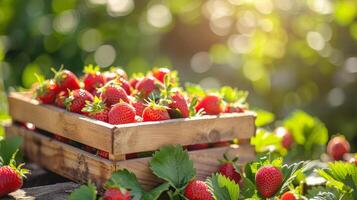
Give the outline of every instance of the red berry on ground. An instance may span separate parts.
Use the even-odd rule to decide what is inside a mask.
[[[143,112],[143,120],[144,122],[151,121],[159,121],[166,120],[170,119],[170,117],[166,107],[159,105],[155,104],[151,104],[145,108]]]
[[[108,122],[111,124],[124,124],[137,122],[135,120],[135,114],[136,116],[135,109],[133,106],[129,104],[124,102],[121,102],[116,104],[110,109],[108,116]]]
[[[35,94],[37,99],[41,101],[42,103],[47,104],[53,104],[55,100],[56,96],[59,91],[59,87],[58,86],[54,81],[50,80],[47,80],[43,82],[36,88],[36,92]]]
[[[197,112],[202,109],[207,115],[217,115],[221,113],[222,112],[221,103],[221,98],[215,95],[208,95],[199,101],[195,108],[196,112]]]
[[[92,102],[93,100],[93,95],[87,91],[83,89],[78,89],[76,90],[70,91],[69,96],[66,98],[65,103],[67,110],[71,111],[76,113],[83,114],[82,110],[85,106],[87,101]]]
[[[269,198],[273,196],[277,193],[281,186],[283,179],[283,175],[281,171],[281,170],[276,167],[272,166],[263,166],[257,171],[255,179],[257,189],[260,195],[265,198]]]
[[[106,104],[109,107],[113,105],[122,101],[129,103],[129,99],[125,90],[121,87],[120,83],[119,83],[114,80],[107,83],[106,85],[99,89],[99,90],[101,94],[100,96],[101,98]]]
[[[129,191],[125,190],[121,190],[116,188],[110,188],[104,193],[103,200],[131,200],[131,196]]]
[[[280,200],[297,200],[297,199],[294,193],[290,191],[286,192],[282,195]]]
[[[327,147],[327,151],[330,156],[335,160],[342,160],[344,155],[350,151],[350,145],[348,141],[342,136],[336,136],[330,140]]]
[[[84,85],[84,89],[92,93],[96,91],[96,89],[101,87],[106,83],[106,79],[104,75],[99,71],[99,66],[94,67],[93,65],[90,65],[85,67],[84,72],[85,74],[83,78]]]
[[[55,72],[55,76],[54,79],[56,83],[59,87],[59,90],[62,91],[69,90],[73,90],[80,89],[80,84],[78,79],[76,75],[70,71],[68,70],[61,70],[57,72],[58,71],[52,70]]]
[[[289,149],[290,149],[293,143],[294,143],[294,139],[293,136],[287,128],[283,127],[279,127],[277,128],[276,128],[274,132],[275,132],[276,135],[282,138],[282,139],[281,143],[284,148]]]
[[[210,192],[209,192],[207,184],[205,182],[197,180],[191,180],[185,189],[184,192],[185,197],[189,200],[213,200],[213,198]]]
[[[27,170],[21,169],[21,166],[17,168],[16,167],[5,165],[7,166],[4,166],[0,167],[0,197],[4,196],[21,188],[23,184],[23,180],[24,174],[28,173]]]
[[[167,68],[157,68],[153,70],[153,76],[162,83],[164,83],[164,78],[166,74],[167,76],[170,72],[171,71]]]

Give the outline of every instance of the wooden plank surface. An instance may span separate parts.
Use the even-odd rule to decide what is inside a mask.
[[[110,176],[113,171],[115,171],[115,162],[98,157],[79,149],[52,139],[29,130],[14,125],[6,128],[6,135],[18,135],[24,137],[23,149],[24,153],[29,160],[38,164],[47,169],[77,182],[86,182],[90,180],[99,186],[102,186]]]
[[[239,113],[216,116],[203,116],[199,118],[185,119],[179,119],[156,122],[148,122],[142,123],[138,126],[137,124],[129,124],[118,126],[114,131],[114,154],[125,154],[135,152],[151,151],[159,148],[165,145],[172,144],[180,144],[185,145],[207,143],[211,143],[221,141],[227,141],[235,139],[233,138],[244,139],[249,139],[255,134],[255,114],[251,112],[247,112],[245,113]]]
[[[15,93],[10,93],[8,100],[9,104],[9,113],[14,121],[34,123],[37,128],[53,133],[90,146],[99,149],[112,153],[113,147],[113,132],[114,126],[97,120],[93,120],[82,115],[68,112],[66,110],[58,108],[54,106],[40,104],[37,100],[31,99],[28,94],[24,95],[23,94],[14,92]]]
[[[48,199],[55,200],[64,200],[68,199],[69,196],[72,191],[79,187],[79,185],[75,183],[71,182],[66,182],[68,183],[60,183],[51,185],[28,188],[17,190],[17,191],[10,194],[6,197],[0,198],[2,200],[50,200]]]

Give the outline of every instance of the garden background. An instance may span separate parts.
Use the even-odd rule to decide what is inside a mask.
[[[198,83],[205,88],[213,88],[225,85],[229,85],[250,91],[249,102],[252,108],[257,107],[273,112],[278,119],[288,115],[293,110],[298,108],[318,117],[327,125],[330,134],[343,133],[353,146],[357,140],[357,2],[353,0],[172,0],[40,0],[33,1],[12,0],[1,0],[0,8],[0,120],[7,119],[6,93],[13,88],[28,88],[36,80],[34,73],[48,77],[52,76],[51,67],[58,68],[62,65],[78,74],[85,64],[95,63],[102,67],[121,66],[130,74],[145,71],[154,66],[171,66],[180,73],[182,82]],[[0,136],[4,133],[0,129]]]

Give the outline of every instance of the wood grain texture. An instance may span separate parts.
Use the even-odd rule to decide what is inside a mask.
[[[25,155],[32,161],[54,172],[77,182],[86,182],[90,180],[96,184],[100,189],[112,172],[117,170],[126,168],[136,174],[140,183],[147,189],[159,184],[160,180],[153,175],[150,170],[148,164],[150,158],[141,158],[115,162],[98,157],[88,153],[82,150],[54,140],[33,131],[28,130],[15,125],[6,128],[7,135],[18,135],[23,137],[25,141],[23,148]],[[212,173],[216,171],[219,164],[218,159],[221,159],[223,154],[226,153],[231,157],[236,156],[240,157],[239,163],[242,164],[255,159],[254,148],[248,144],[243,144],[240,146],[233,145],[230,147],[222,147],[193,151],[189,152],[190,159],[194,162],[194,166],[196,169],[198,179],[204,179]]]
[[[154,150],[169,144],[176,144],[189,145],[194,144],[209,143],[232,140],[235,138],[242,139],[249,139],[255,134],[255,114],[250,112],[242,113],[228,114],[217,116],[203,116],[199,118],[185,119],[178,119],[156,122],[146,122],[139,124],[129,124],[118,126],[114,131],[114,154],[125,154],[133,152],[138,152]]]
[[[6,135],[17,135],[24,138],[23,149],[24,153],[29,160],[38,164],[49,170],[74,181],[84,183],[90,180],[98,186],[102,186],[115,170],[115,162],[98,157],[79,149],[52,139],[32,131],[14,125],[6,128]]]
[[[34,123],[37,128],[53,133],[90,146],[99,149],[112,153],[113,147],[113,132],[114,126],[97,120],[93,120],[82,115],[68,112],[66,110],[58,108],[54,106],[41,104],[36,100],[29,98],[28,94],[24,95],[22,93],[10,93],[8,100],[9,104],[9,113],[14,121]]]

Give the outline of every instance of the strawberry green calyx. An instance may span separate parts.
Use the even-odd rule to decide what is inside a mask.
[[[86,66],[85,65],[83,72],[86,74],[95,74],[100,73],[100,66],[95,66],[91,64]]]
[[[16,163],[15,157],[19,150],[15,150],[17,151],[12,155],[9,165],[9,167],[10,167],[14,170],[15,170],[17,174],[21,177],[26,178],[26,174],[28,174],[31,172],[28,170],[23,168],[23,167],[25,164],[26,163],[22,163],[18,165]]]
[[[82,110],[82,112],[89,113],[89,115],[90,115],[102,112],[103,111],[106,109],[106,105],[105,104],[100,97],[95,96],[93,100],[93,102],[89,101],[86,101],[86,105]]]

